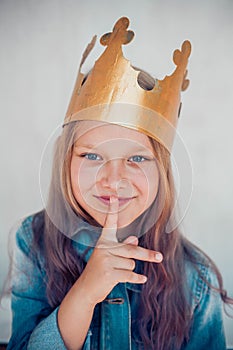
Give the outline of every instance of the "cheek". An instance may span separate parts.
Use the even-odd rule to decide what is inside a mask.
[[[79,176],[79,171],[80,173],[79,169],[80,167],[77,161],[73,158],[72,157],[71,164],[71,169],[70,167],[71,175],[71,182],[72,188],[76,190],[79,186],[78,187],[79,180],[78,182]]]
[[[82,202],[82,192],[86,190],[86,187],[87,183],[85,180],[85,176],[83,176],[83,172],[81,170],[81,165],[79,161],[75,158],[71,160],[71,184],[73,193],[76,200],[80,203]]]
[[[143,185],[145,186],[141,188],[143,189],[142,198],[141,207],[143,207],[143,211],[147,210],[152,204],[156,198],[157,194],[158,194],[159,184],[159,180],[157,172],[154,171],[153,173],[147,173],[146,182],[145,179]]]
[[[144,171],[141,171],[139,175],[138,173],[137,180],[137,186],[139,189],[143,197],[145,202],[148,201],[151,203],[155,198],[157,194],[158,190],[159,180],[159,175],[157,167],[153,166],[154,167],[144,169]]]
[[[88,168],[85,166],[85,162],[82,161],[82,159],[73,158],[71,162],[71,183],[75,194],[80,194],[85,195],[89,189],[91,189],[95,184],[97,174],[97,170],[93,168],[89,167]]]

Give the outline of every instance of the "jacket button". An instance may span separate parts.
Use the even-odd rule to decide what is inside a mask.
[[[104,301],[110,304],[123,304],[124,302],[124,298],[108,298],[110,299],[105,299]]]

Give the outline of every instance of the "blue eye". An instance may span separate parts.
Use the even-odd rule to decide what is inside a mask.
[[[89,160],[100,160],[102,159],[101,156],[98,155],[94,153],[86,153],[82,155],[84,157]]]
[[[143,162],[147,160],[149,160],[143,156],[137,155],[131,157],[130,156],[129,161],[132,162],[138,163]]]

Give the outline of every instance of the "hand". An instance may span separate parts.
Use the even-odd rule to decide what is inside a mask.
[[[101,235],[91,256],[82,274],[79,279],[79,284],[81,283],[87,294],[89,294],[89,301],[94,305],[104,300],[114,287],[116,285],[121,282],[140,283],[144,283],[147,281],[147,277],[133,272],[135,265],[135,259],[156,263],[160,263],[163,258],[162,254],[158,252],[140,247],[138,245],[138,239],[134,236],[130,236],[122,243],[118,243],[116,235],[117,230],[118,212],[119,203],[117,198],[111,196],[110,201],[109,209]]]

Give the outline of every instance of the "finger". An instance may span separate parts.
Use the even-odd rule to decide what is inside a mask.
[[[136,265],[135,260],[131,259],[130,259],[119,257],[112,256],[111,263],[112,268],[116,269],[125,270],[129,270],[133,271],[135,269]]]
[[[111,253],[117,256],[120,256],[131,259],[135,259],[144,261],[160,263],[163,259],[163,257],[162,253],[157,251],[151,250],[141,247],[128,244],[124,245],[125,244],[121,244],[119,247],[115,247],[114,251],[113,249]]]
[[[117,197],[111,196],[107,215],[106,216],[104,227],[105,228],[117,228],[118,214],[119,206],[119,202]]]
[[[110,197],[110,202],[108,210],[106,217],[105,223],[102,231],[101,238],[104,239],[109,240],[114,242],[118,242],[116,235],[117,231],[118,215],[119,206],[119,202],[117,198],[115,197]]]
[[[122,243],[125,244],[127,244],[136,245],[134,246],[138,245],[139,242],[137,237],[135,236],[130,236],[126,238]]]
[[[147,276],[135,273],[135,272],[124,270],[116,270],[117,275],[118,273],[117,280],[118,282],[125,283],[127,282],[132,283],[142,284],[146,282],[147,280]]]

